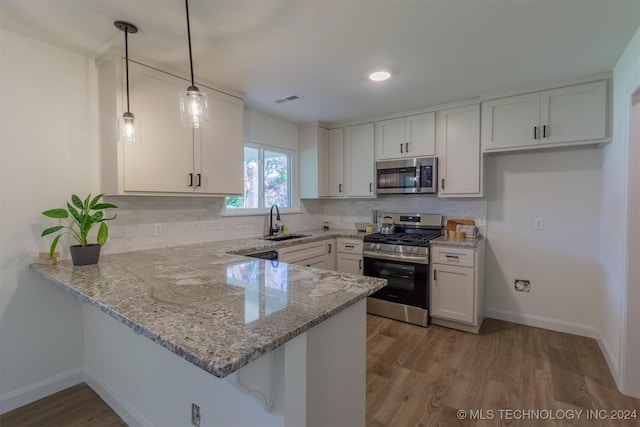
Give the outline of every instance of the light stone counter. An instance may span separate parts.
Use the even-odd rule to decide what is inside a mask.
[[[255,259],[238,255],[335,237],[361,237],[365,234],[347,230],[334,230],[327,232],[318,231],[302,232],[310,237],[281,242],[270,242],[258,238],[235,240],[102,256],[98,265],[74,267],[69,259],[54,265],[31,265],[31,269],[51,280],[84,302],[97,307],[102,311],[196,366],[218,377],[225,377],[385,286],[386,280]]]

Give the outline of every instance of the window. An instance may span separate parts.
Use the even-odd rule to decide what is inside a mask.
[[[243,196],[226,197],[226,212],[247,212],[251,210],[255,213],[261,213],[275,204],[280,208],[292,208],[292,153],[285,150],[260,145],[253,143],[245,142],[244,149],[244,192]]]

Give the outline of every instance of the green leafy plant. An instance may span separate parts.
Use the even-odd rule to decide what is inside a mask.
[[[71,198],[71,203],[67,202],[67,209],[61,208],[44,211],[42,214],[50,218],[63,219],[70,217],[74,220],[70,226],[56,226],[45,229],[41,235],[43,237],[63,230],[67,230],[56,236],[51,245],[49,253],[50,257],[53,257],[58,241],[62,235],[69,234],[83,247],[87,247],[87,238],[88,234],[94,225],[100,224],[97,236],[97,242],[101,246],[105,244],[108,238],[108,228],[106,221],[112,220],[116,218],[117,214],[109,218],[105,218],[103,210],[117,208],[115,205],[108,203],[98,203],[105,194],[100,194],[92,198],[90,193],[83,202],[75,193]]]

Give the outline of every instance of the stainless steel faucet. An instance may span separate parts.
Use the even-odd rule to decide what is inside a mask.
[[[274,204],[271,206],[270,215],[269,236],[271,236],[279,232],[280,230],[278,226],[278,222],[282,220],[281,219],[279,210],[278,205]],[[275,207],[277,215],[276,220],[276,226],[274,229],[273,222],[273,211],[274,207]]]

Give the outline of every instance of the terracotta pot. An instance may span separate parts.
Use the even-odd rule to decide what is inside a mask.
[[[97,244],[90,244],[85,247],[78,245],[70,246],[70,250],[73,263],[75,266],[97,264],[99,259],[100,253],[101,245]]]

